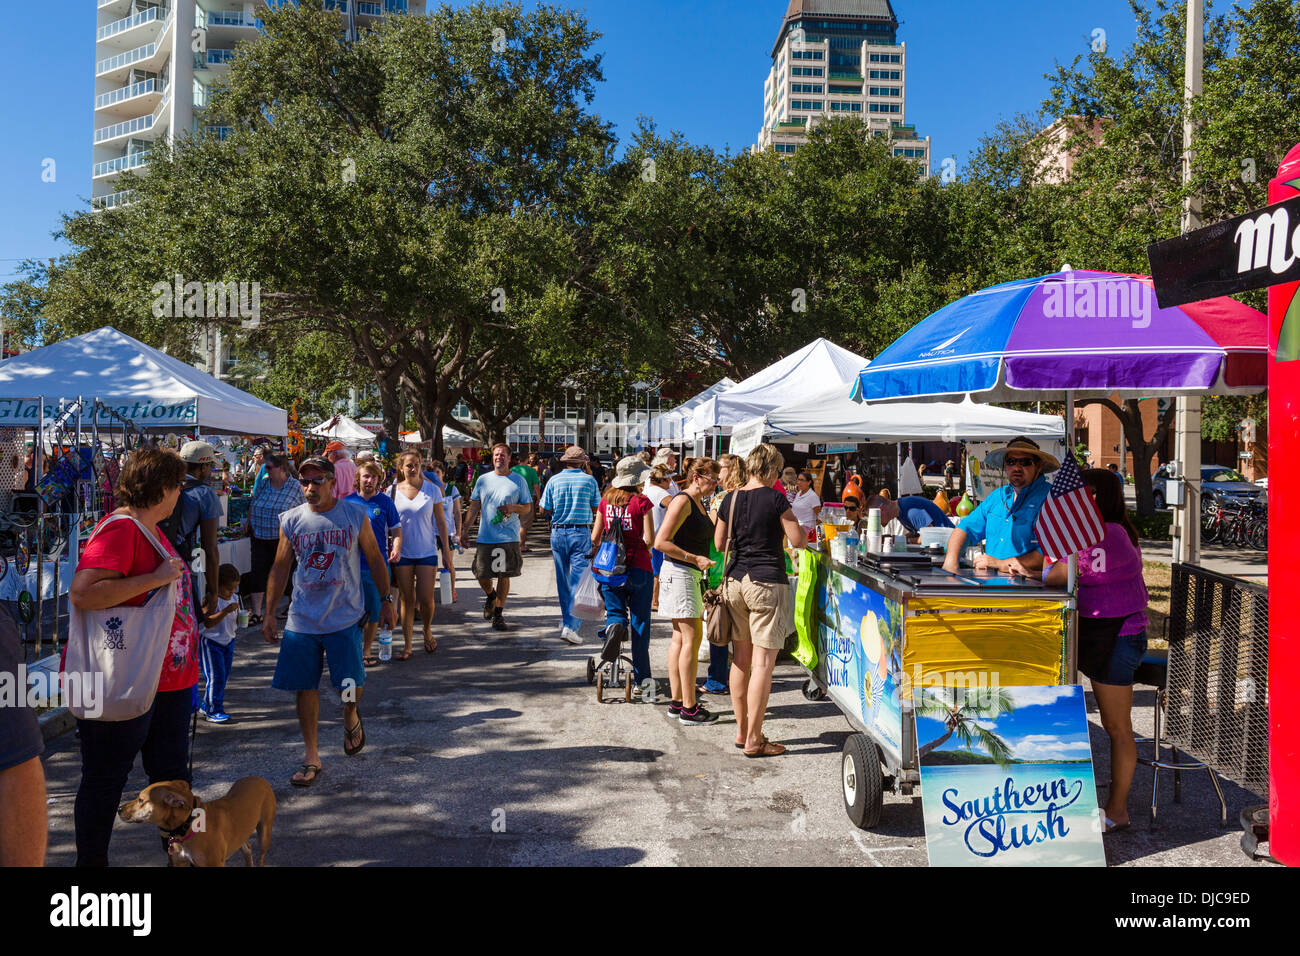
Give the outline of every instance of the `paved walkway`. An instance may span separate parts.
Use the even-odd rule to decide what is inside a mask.
[[[1231,548],[1214,545],[1202,545],[1199,565],[1213,571],[1242,578],[1253,583],[1268,585],[1268,553],[1249,549]],[[1172,542],[1143,540],[1141,545],[1143,559],[1172,565]]]
[[[583,671],[592,646],[572,647],[559,641],[551,561],[535,542],[507,609],[511,632],[498,635],[481,618],[482,599],[467,582],[469,554],[461,556],[461,602],[437,611],[440,649],[431,657],[418,650],[409,663],[393,662],[369,673],[362,705],[369,743],[358,757],[344,758],[338,709],[323,708],[322,744],[325,770],[315,787],[303,791],[287,785],[302,756],[291,695],[269,688],[276,651],[251,630],[240,634],[227,702],[235,722],[221,727],[200,722],[195,747],[195,790],[206,799],[219,796],[239,777],[255,773],[271,781],[280,803],[269,860],[272,866],[300,865],[581,864],[924,866],[927,861],[919,798],[887,796],[881,824],[871,833],[855,830],[841,807],[840,752],[850,729],[832,704],[806,702],[799,691],[804,671],[788,660],[778,665],[767,725],[769,736],[791,748],[785,757],[750,761],[734,750],[729,700],[715,702],[724,719],[712,726],[687,727],[667,718],[665,705],[596,703]],[[1111,864],[1151,866],[1243,866],[1236,820],[1239,809],[1262,801],[1229,785],[1230,828],[1219,830],[1212,788],[1203,773],[1184,777],[1184,803],[1173,804],[1168,776],[1163,782],[1162,828],[1148,830],[1142,808],[1150,796],[1150,772],[1140,767],[1132,801],[1134,830],[1107,838]],[[70,733],[52,743],[46,761],[51,800],[50,865],[70,865],[74,859],[72,809],[80,769],[76,741]],[[152,827],[118,823],[111,851],[115,865],[156,866],[165,863]],[[670,634],[667,622],[655,626],[652,654],[660,676]],[[1099,780],[1108,780],[1103,733],[1091,713]],[[1151,690],[1137,694],[1138,729],[1150,732]],[[137,766],[125,794],[133,797],[147,782]]]

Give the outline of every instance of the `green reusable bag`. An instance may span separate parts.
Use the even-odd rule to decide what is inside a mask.
[[[816,592],[821,553],[806,548],[800,555],[800,567],[795,602],[795,621],[797,642],[791,653],[800,664],[809,670],[814,670],[819,660],[815,632]]]

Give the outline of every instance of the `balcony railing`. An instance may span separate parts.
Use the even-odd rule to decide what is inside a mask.
[[[263,25],[259,18],[247,18],[242,11],[214,11],[207,14],[208,26],[223,26],[246,27],[260,29]]]
[[[357,7],[357,13],[361,15],[379,16],[382,12],[381,5],[377,2],[367,2],[367,0],[359,0]]]
[[[125,31],[141,25],[159,20],[161,11],[157,7],[147,9],[128,17],[110,23],[100,28],[97,32],[97,41],[103,41]]]
[[[96,98],[95,105],[96,109],[102,108],[149,93],[154,92],[157,86],[157,82],[154,78],[153,78],[102,94]]]
[[[91,204],[98,209],[111,209],[117,206],[130,202],[135,190],[124,190],[93,199]]]
[[[151,115],[139,117],[106,127],[95,130],[94,142],[97,144],[126,135],[151,129],[155,121],[155,116]]]
[[[147,165],[150,150],[143,150],[114,159],[94,164],[93,169],[93,177],[97,178],[101,176],[136,168]]]
[[[235,55],[235,51],[230,49],[213,49],[207,51],[203,62],[208,65],[214,65],[227,64],[233,61]]]
[[[142,60],[146,60],[154,56],[157,51],[157,43],[152,43],[124,52],[113,57],[100,61],[97,65],[97,76]]]

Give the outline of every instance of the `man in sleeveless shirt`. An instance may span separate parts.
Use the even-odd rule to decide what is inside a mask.
[[[306,502],[281,515],[279,545],[267,588],[268,612],[262,626],[267,643],[279,641],[274,610],[283,594],[292,560],[297,558],[292,599],[272,683],[274,688],[296,692],[297,713],[305,745],[305,761],[289,782],[295,786],[309,787],[323,770],[318,747],[319,684],[324,664],[328,662],[331,681],[343,698],[344,754],[354,756],[365,744],[364,728],[358,706],[365,677],[359,623],[365,612],[359,556],[364,553],[380,595],[385,595],[380,618],[381,627],[392,628],[394,617],[387,567],[364,508],[335,497],[335,466],[325,457],[312,457],[301,463],[299,478]]]

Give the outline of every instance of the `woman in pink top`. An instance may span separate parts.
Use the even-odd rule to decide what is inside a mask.
[[[1134,676],[1147,650],[1147,597],[1137,533],[1128,517],[1120,477],[1105,469],[1084,470],[1083,477],[1106,525],[1102,542],[1079,553],[1078,599],[1079,669],[1090,678],[1103,726],[1110,738],[1111,784],[1105,808],[1107,833],[1130,826],[1127,799],[1138,758],[1131,720]],[[1047,569],[1044,579],[1050,584],[1067,584],[1067,564],[1061,561]]]

